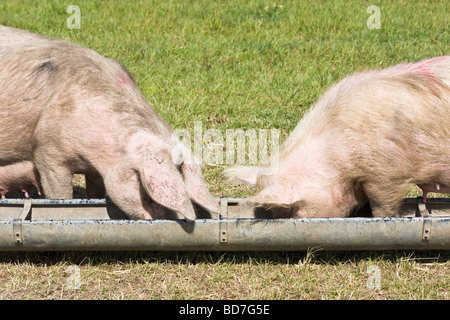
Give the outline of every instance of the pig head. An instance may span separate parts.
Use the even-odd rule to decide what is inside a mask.
[[[427,192],[449,192],[450,180],[450,55],[433,58],[414,63],[402,64],[381,70],[365,71],[348,76],[330,88],[306,114],[280,148],[279,152],[272,156],[270,165],[257,167],[234,166],[225,170],[225,175],[233,181],[257,186],[260,190],[258,194],[247,199],[248,204],[272,209],[273,215],[281,217],[346,217],[369,201],[373,216],[398,216],[401,201],[411,184],[417,184],[423,189],[425,200]]]
[[[129,72],[118,62],[108,59],[85,47],[62,40],[53,39],[0,25],[0,166],[9,166],[21,163],[32,163],[39,176],[43,191],[47,198],[67,199],[72,197],[72,175],[78,173],[86,175],[86,189],[88,197],[104,197],[106,193],[115,204],[131,218],[140,219],[166,218],[168,212],[178,213],[188,219],[195,219],[196,215],[192,201],[212,213],[219,213],[218,203],[210,194],[203,180],[200,169],[188,150],[182,150],[171,140],[172,130],[145,100]]]

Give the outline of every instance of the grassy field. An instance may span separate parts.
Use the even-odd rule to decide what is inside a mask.
[[[450,27],[450,4],[446,1],[243,1],[54,1],[13,0],[0,2],[0,24],[16,27],[82,44],[104,55],[121,61],[128,67],[146,98],[174,129],[187,129],[193,136],[194,122],[201,121],[203,132],[215,128],[225,135],[226,129],[279,129],[283,141],[304,113],[330,85],[350,73],[368,68],[382,68],[399,62],[412,61],[449,53]],[[126,253],[0,253],[0,299],[448,299],[450,290],[449,252],[334,252],[156,253],[152,252]],[[203,165],[202,169],[211,192],[216,196],[244,197],[254,192],[251,188],[231,186],[220,176],[225,164]],[[373,13],[366,12],[369,5],[379,5],[380,29],[371,29],[365,24]],[[68,267],[76,265],[80,276],[80,285],[70,289]],[[70,4],[80,7],[79,29],[68,28],[76,21],[72,11],[66,12]],[[369,285],[373,265],[377,268],[381,279],[379,288]],[[418,190],[412,187],[410,195],[417,196]]]
[[[449,252],[311,252],[274,252],[222,253],[218,252],[186,253],[125,252],[111,253],[99,252],[37,253],[0,255],[0,299],[203,299],[254,299],[258,300],[275,299],[449,299]],[[74,281],[73,265],[77,269],[79,282]]]

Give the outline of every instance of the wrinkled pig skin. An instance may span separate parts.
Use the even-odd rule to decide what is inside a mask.
[[[26,162],[33,164],[38,173],[45,198],[69,199],[73,195],[72,175],[77,173],[86,175],[86,191],[89,197],[108,197],[132,219],[149,219],[166,218],[166,212],[181,214],[187,219],[196,219],[193,202],[213,213],[219,213],[218,203],[209,193],[198,166],[190,153],[185,150],[179,155],[171,138],[172,130],[145,100],[130,74],[119,62],[103,57],[94,51],[76,44],[0,25],[0,166],[6,167]]]
[[[425,201],[428,192],[450,193],[450,173],[450,54],[413,63],[400,64],[383,70],[370,70],[347,76],[328,90],[301,120],[277,153],[272,156],[270,165],[258,167],[234,166],[225,170],[225,175],[234,182],[251,184],[259,187],[259,192],[246,200],[247,204],[271,209],[275,217],[346,217],[369,201],[373,217],[401,216],[400,204],[410,185],[416,184],[423,189]]]

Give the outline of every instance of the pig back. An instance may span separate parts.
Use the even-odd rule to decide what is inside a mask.
[[[450,171],[450,89],[448,85],[450,77],[450,68],[436,67],[430,66],[427,72],[414,67],[414,63],[387,69],[376,73],[363,73],[352,76],[357,85],[339,99],[329,111],[329,126],[340,143],[341,149],[335,148],[336,159],[343,159],[339,163],[343,168],[347,167],[349,175],[365,175],[371,171],[374,175],[385,174],[391,179],[410,176],[412,182],[426,180],[433,176],[440,175]],[[450,57],[446,57],[447,63],[450,67]],[[346,85],[344,80],[340,85]]]
[[[170,129],[146,102],[128,71],[120,64],[111,59],[104,58],[93,50],[66,41],[50,38],[11,28],[0,26],[0,79],[2,87],[0,94],[0,165],[22,160],[31,160],[33,151],[37,144],[46,143],[46,139],[71,140],[71,148],[77,148],[77,143],[84,144],[94,141],[102,140],[106,137],[114,138],[133,128],[143,129],[168,138],[171,133]],[[91,131],[92,135],[83,135],[81,131]],[[101,124],[100,128],[95,128],[95,123]]]

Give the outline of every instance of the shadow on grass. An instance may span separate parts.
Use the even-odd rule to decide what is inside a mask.
[[[288,252],[276,251],[261,252],[257,251],[253,252],[164,252],[142,251],[119,251],[115,252],[91,251],[80,251],[48,252],[5,252],[0,254],[0,263],[10,263],[19,264],[23,263],[37,265],[58,265],[62,264],[91,265],[104,265],[120,263],[145,264],[150,263],[195,265],[193,264],[245,264],[249,263],[274,265],[281,264],[287,264],[291,265],[307,263],[321,265],[337,265],[345,263],[356,263],[368,261],[373,262],[388,262],[393,263],[406,260],[413,260],[417,262],[436,263],[450,262],[450,251],[308,251]]]

